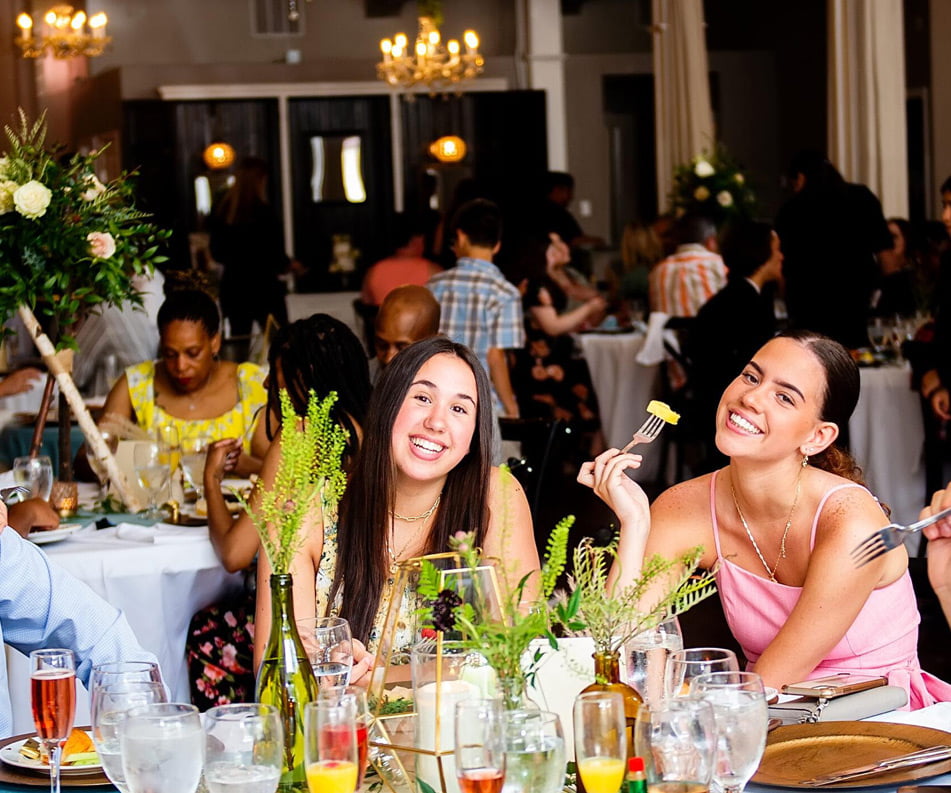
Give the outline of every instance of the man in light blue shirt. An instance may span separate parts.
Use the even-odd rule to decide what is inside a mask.
[[[87,688],[93,666],[104,662],[137,660],[156,661],[155,657],[140,646],[124,616],[85,585],[63,570],[51,565],[42,551],[7,525],[6,507],[0,503],[0,540],[0,640],[24,653],[41,648],[68,648],[76,654],[76,676]],[[0,738],[12,735],[12,718],[5,657],[0,651]]]

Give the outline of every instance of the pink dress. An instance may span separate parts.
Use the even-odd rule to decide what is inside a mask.
[[[920,621],[910,575],[907,571],[891,584],[873,591],[845,634],[808,676],[812,678],[840,672],[887,676],[889,684],[903,687],[909,692],[909,708],[913,710],[942,701],[951,701],[951,686],[921,669],[917,656],[918,625]],[[719,568],[717,583],[727,622],[750,664],[755,663],[780,630],[800,597],[801,587],[792,587],[757,576],[722,556],[715,505],[716,472],[711,479],[711,515]],[[813,522],[810,547],[814,546],[819,517],[827,499],[841,488],[861,486],[852,482],[831,488],[819,503]]]

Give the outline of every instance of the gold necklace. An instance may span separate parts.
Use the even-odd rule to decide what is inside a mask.
[[[731,493],[734,505],[741,522],[752,545],[754,550],[772,582],[776,583],[775,574],[782,559],[786,559],[786,539],[791,526],[792,517],[799,500],[801,485],[801,476],[806,464],[804,459],[797,477],[794,499],[788,514],[781,540],[779,555],[771,571],[761,551],[739,506],[733,482],[733,476],[731,470],[730,481]]]
[[[391,513],[394,518],[406,522],[415,522],[429,518],[436,511],[441,499],[441,490],[436,499],[430,508],[422,514],[415,516],[405,516],[400,514],[395,511]]]

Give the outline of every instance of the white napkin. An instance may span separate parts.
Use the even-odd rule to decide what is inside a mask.
[[[129,523],[121,523],[116,526],[116,537],[124,540],[149,544],[176,544],[192,541],[207,541],[207,530],[203,527],[186,527],[160,523],[153,526],[145,526]]]
[[[658,365],[665,360],[664,339],[664,328],[669,318],[668,314],[658,311],[652,311],[649,316],[646,336],[644,342],[635,359],[639,363],[646,366]]]

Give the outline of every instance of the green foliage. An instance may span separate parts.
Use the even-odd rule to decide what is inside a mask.
[[[697,212],[710,218],[720,227],[730,220],[754,217],[756,210],[756,200],[741,169],[721,144],[717,144],[712,152],[705,152],[674,168],[673,185],[670,197],[671,207],[678,216],[688,212]]]
[[[151,273],[155,265],[167,260],[159,251],[170,234],[148,223],[149,215],[135,209],[131,176],[125,173],[105,186],[95,177],[95,164],[102,151],[65,158],[61,147],[47,148],[45,115],[30,124],[21,109],[19,129],[4,127],[9,147],[0,162],[0,324],[9,319],[20,305],[28,305],[59,347],[75,346],[69,330],[75,323],[102,305],[119,305],[127,301],[141,306],[141,298],[132,280],[135,275]],[[106,235],[115,252],[96,256],[89,235]],[[17,197],[29,183],[34,193],[33,207],[26,207]]]
[[[703,552],[702,547],[696,547],[678,559],[668,560],[656,555],[645,561],[640,574],[632,583],[622,588],[615,582],[609,585],[608,580],[611,562],[617,558],[617,540],[604,547],[595,546],[590,538],[585,538],[574,551],[572,573],[569,577],[571,595],[561,593],[554,610],[554,620],[570,634],[584,634],[593,637],[598,652],[615,652],[632,636],[655,626],[666,619],[684,613],[699,602],[715,593],[714,570],[695,575],[695,569]]]
[[[340,465],[348,435],[329,415],[337,399],[337,392],[331,392],[321,401],[313,390],[309,396],[306,418],[301,424],[285,389],[280,392],[282,415],[281,440],[281,458],[272,487],[262,491],[257,508],[253,509],[240,497],[241,502],[253,520],[273,573],[286,574],[303,541],[300,530],[306,516],[314,510],[319,498],[325,519],[334,514],[346,486],[346,477]]]

